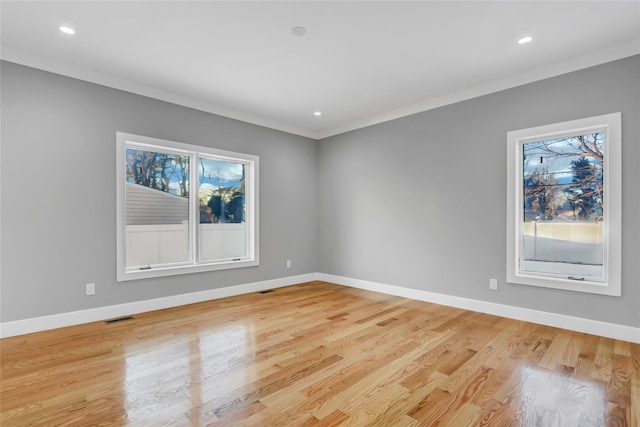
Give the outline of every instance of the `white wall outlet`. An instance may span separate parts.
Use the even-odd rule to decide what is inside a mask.
[[[86,295],[89,296],[95,295],[95,283],[88,283],[85,285],[86,291]]]
[[[491,290],[497,290],[498,288],[498,280],[496,279],[490,279],[489,288]]]
[[[286,263],[286,268],[289,269],[291,268],[291,260],[287,260]]]

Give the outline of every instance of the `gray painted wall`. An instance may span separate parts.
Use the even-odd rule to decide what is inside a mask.
[[[318,271],[319,248],[317,242],[317,142],[312,140],[116,90],[9,63],[2,62],[1,130],[2,261],[1,318],[3,322],[198,291]],[[116,283],[115,145],[118,131],[251,154],[260,156],[260,267]],[[96,282],[97,292],[93,297],[84,296],[84,284]],[[291,270],[284,268],[287,259],[294,261]]]
[[[2,62],[1,196],[2,322],[174,295],[316,271],[469,298],[640,327],[640,199],[638,191],[640,187],[640,55],[422,113],[330,138],[319,142],[120,91],[8,63]],[[623,111],[623,298],[618,298],[505,284],[506,158],[506,131],[605,113]],[[115,131],[123,132],[260,155],[260,267],[118,283],[115,279]],[[84,297],[84,283],[97,283],[97,296]],[[500,279],[499,292],[488,291],[489,277]],[[285,270],[285,259],[293,259],[293,269]],[[477,207],[469,216],[469,206]]]
[[[329,138],[319,143],[319,175],[321,272],[463,297],[631,326],[640,326],[640,143],[640,55],[499,92]],[[623,112],[623,281],[621,298],[506,284],[506,131],[609,113]],[[489,278],[499,278],[499,292],[488,290]]]

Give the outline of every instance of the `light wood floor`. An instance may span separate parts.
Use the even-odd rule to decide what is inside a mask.
[[[262,294],[256,293],[137,315],[133,320],[108,325],[99,322],[2,340],[1,426],[77,426],[114,425],[149,426],[405,426],[629,426],[640,427],[640,345],[319,282],[310,282]]]

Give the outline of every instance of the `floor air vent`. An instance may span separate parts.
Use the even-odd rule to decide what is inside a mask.
[[[132,316],[123,316],[125,317],[121,317],[112,319],[105,320],[105,324],[111,324],[130,320],[134,320],[134,317]]]

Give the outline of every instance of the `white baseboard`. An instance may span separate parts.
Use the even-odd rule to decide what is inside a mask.
[[[640,344],[640,328],[609,323],[494,303],[385,284],[321,273],[310,273],[299,275],[197,292],[72,312],[8,322],[0,323],[0,338],[15,336],[135,314],[156,310],[276,288],[317,280],[321,280],[346,286],[459,308],[535,323],[632,342]]]
[[[134,302],[46,316],[8,322],[0,323],[0,338],[3,338],[59,328],[124,316],[200,302],[281,287],[317,280],[317,273],[305,274],[226,287],[222,288]]]
[[[556,327],[640,344],[640,329],[628,326],[615,324],[535,310],[448,295],[384,284],[322,273],[318,273],[317,279],[342,285],[367,290],[428,302],[485,313],[498,316]]]

